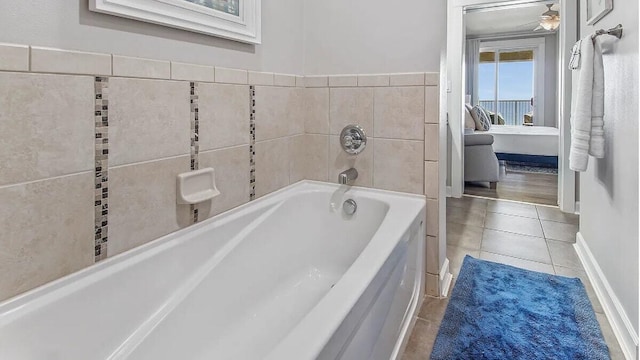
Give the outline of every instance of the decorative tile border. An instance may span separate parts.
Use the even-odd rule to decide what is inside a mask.
[[[250,154],[250,201],[255,200],[255,145],[256,139],[255,132],[256,128],[255,123],[255,86],[249,86],[250,92],[250,117],[249,121],[250,129],[250,144],[249,148]]]
[[[0,58],[3,54],[6,60],[0,63],[0,71],[21,71],[46,73],[98,75],[173,80],[196,81],[218,83],[288,87],[374,87],[397,86],[439,86],[439,72],[392,73],[337,75],[301,75],[251,71],[244,69],[238,69],[157,59],[151,59],[125,56],[117,54],[97,53],[15,44],[0,43]]]
[[[97,262],[107,257],[108,230],[108,155],[109,151],[108,140],[108,78],[104,77],[95,77],[95,166],[95,238],[95,261]]]
[[[190,82],[190,121],[191,135],[190,170],[199,170],[199,165],[198,157],[199,155],[199,109],[198,82]],[[190,210],[192,215],[193,223],[198,223],[198,209],[196,204],[190,205]]]

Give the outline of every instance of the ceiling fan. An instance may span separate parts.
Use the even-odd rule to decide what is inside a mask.
[[[552,31],[556,31],[560,24],[560,13],[556,10],[552,10],[553,4],[547,4],[547,11],[540,15],[537,27],[533,31],[543,30]]]

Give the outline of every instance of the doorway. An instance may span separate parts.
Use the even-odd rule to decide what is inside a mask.
[[[563,210],[573,212],[575,208],[575,190],[567,180],[572,176],[575,187],[575,173],[564,173],[562,158],[565,152],[564,129],[568,129],[568,102],[562,96],[566,80],[566,71],[559,66],[564,60],[562,48],[574,43],[568,40],[573,34],[561,34],[564,28],[560,22],[548,30],[541,28],[540,15],[548,11],[559,11],[567,2],[513,1],[501,2],[470,0],[458,0],[451,6],[449,35],[448,68],[451,85],[448,104],[450,132],[450,155],[449,194],[457,198],[464,193],[481,196],[551,205],[560,205]],[[490,118],[491,129],[472,129],[480,133],[484,132],[494,138],[491,145],[498,160],[499,180],[492,184],[491,180],[469,174],[475,169],[464,160],[477,161],[477,153],[469,154],[468,124],[463,121],[469,108],[481,106]],[[456,50],[450,46],[453,38],[463,45],[459,55],[464,65],[462,71],[454,69]],[[459,87],[455,79],[460,76]],[[479,168],[486,168],[484,163]]]

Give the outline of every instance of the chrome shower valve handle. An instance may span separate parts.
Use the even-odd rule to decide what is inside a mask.
[[[356,125],[347,125],[342,131],[340,135],[340,139],[342,147],[348,154],[352,155],[356,155],[360,153],[365,149],[366,145],[367,139],[366,135],[364,131],[360,126]]]

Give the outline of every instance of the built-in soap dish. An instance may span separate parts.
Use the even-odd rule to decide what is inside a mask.
[[[194,204],[210,200],[219,195],[220,193],[215,184],[215,170],[212,168],[204,168],[206,169],[197,170],[179,174],[177,177],[177,204]]]

